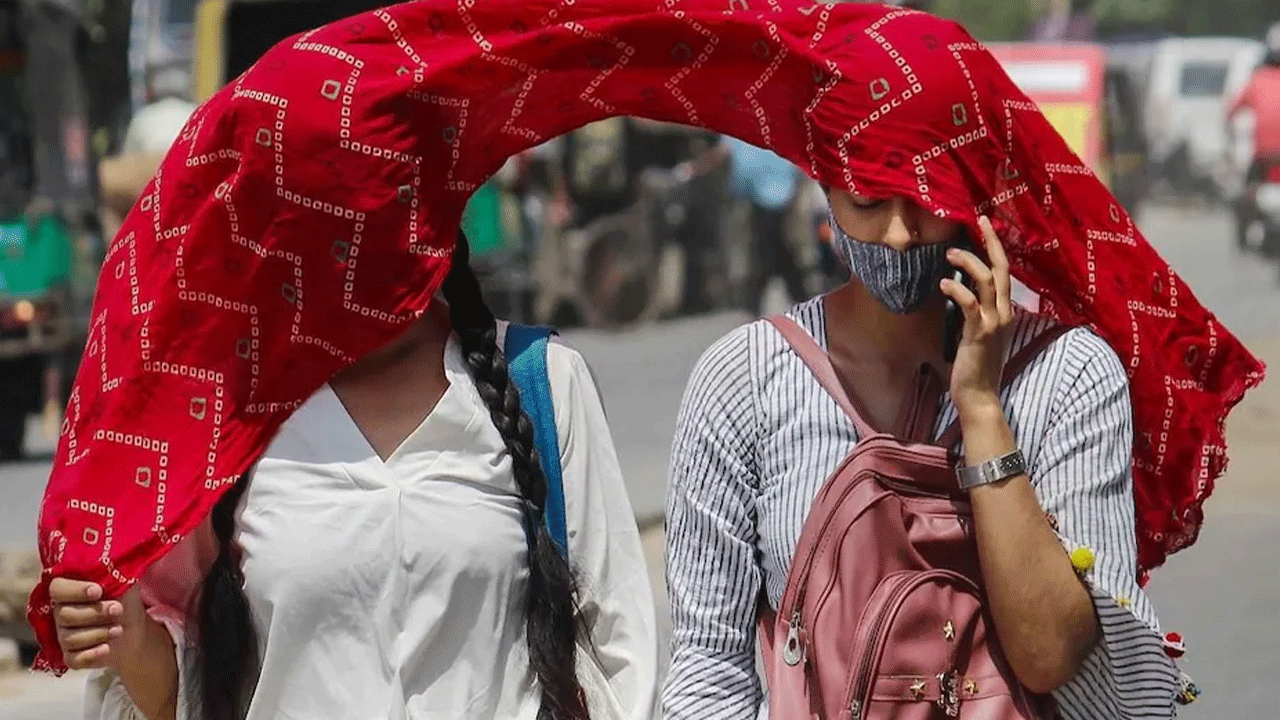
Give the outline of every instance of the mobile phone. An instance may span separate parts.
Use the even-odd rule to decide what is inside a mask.
[[[964,325],[964,317],[962,309],[952,298],[947,297],[946,303],[944,327],[944,361],[949,364],[955,361]],[[972,278],[960,268],[953,265],[951,279],[955,282],[960,283],[974,292]],[[952,247],[973,252],[974,246],[970,238],[966,236],[954,243]]]

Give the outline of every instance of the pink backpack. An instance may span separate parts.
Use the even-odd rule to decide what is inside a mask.
[[[955,716],[967,720],[1048,720],[1057,716],[1051,697],[1030,694],[1017,680],[1004,657],[987,612],[969,505],[955,477],[956,457],[950,452],[960,435],[954,422],[936,445],[928,441],[943,395],[937,376],[928,373],[901,412],[893,435],[873,430],[853,398],[844,391],[829,357],[808,333],[787,317],[770,319],[855,424],[861,440],[821,489],[803,528],[777,615],[761,599],[760,636],[770,695],[769,720],[925,720]],[[1005,369],[1005,384],[1066,328],[1058,326],[1033,340],[1011,358]]]

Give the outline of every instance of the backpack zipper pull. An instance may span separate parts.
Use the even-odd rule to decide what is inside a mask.
[[[783,661],[789,666],[798,665],[803,658],[803,649],[800,637],[801,617],[801,612],[797,609],[793,612],[782,654]]]
[[[863,714],[862,711],[862,702],[856,699],[851,702],[850,709],[850,716],[851,720],[861,720]]]

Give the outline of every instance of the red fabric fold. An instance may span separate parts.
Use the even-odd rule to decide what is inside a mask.
[[[1089,323],[1115,348],[1130,370],[1137,431],[1135,466],[1141,570],[1148,570],[1196,538],[1203,503],[1226,463],[1223,425],[1228,411],[1263,375],[1263,367],[1198,301],[1145,241],[1130,219],[984,49],[954,22],[873,4],[816,4],[791,0],[463,0],[420,0],[334,23],[277,45],[249,71],[198,109],[107,253],[85,356],[67,415],[38,527],[45,577],[33,595],[29,615],[42,645],[39,668],[64,669],[51,622],[47,581],[56,575],[92,579],[115,597],[204,519],[221,493],[254,462],[284,420],[338,369],[390,339],[428,306],[448,268],[458,222],[467,196],[513,153],[596,119],[623,113],[707,127],[771,148],[825,182],[873,196],[907,194],[937,214],[973,224],[979,212],[992,213],[1007,241],[1016,276],[1043,297],[1045,311],[1069,323]]]

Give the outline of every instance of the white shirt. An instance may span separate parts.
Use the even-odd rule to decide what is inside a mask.
[[[526,541],[509,457],[453,341],[447,347],[445,369],[450,385],[433,411],[384,462],[376,455],[328,385],[307,401],[284,425],[258,465],[238,513],[237,538],[244,551],[245,584],[260,640],[262,669],[247,719],[414,720],[472,718],[535,720],[541,696],[529,667],[525,637]],[[657,643],[651,591],[639,537],[597,390],[580,354],[553,342],[547,356],[561,452],[570,555],[583,587],[582,608],[592,630],[594,656],[580,647],[579,677],[591,696],[593,717],[649,720],[656,696]],[[90,718],[128,719],[131,707],[118,680],[104,672],[90,686]],[[182,695],[196,701],[187,691],[190,662],[182,661]],[[189,708],[178,719],[199,716]]]

